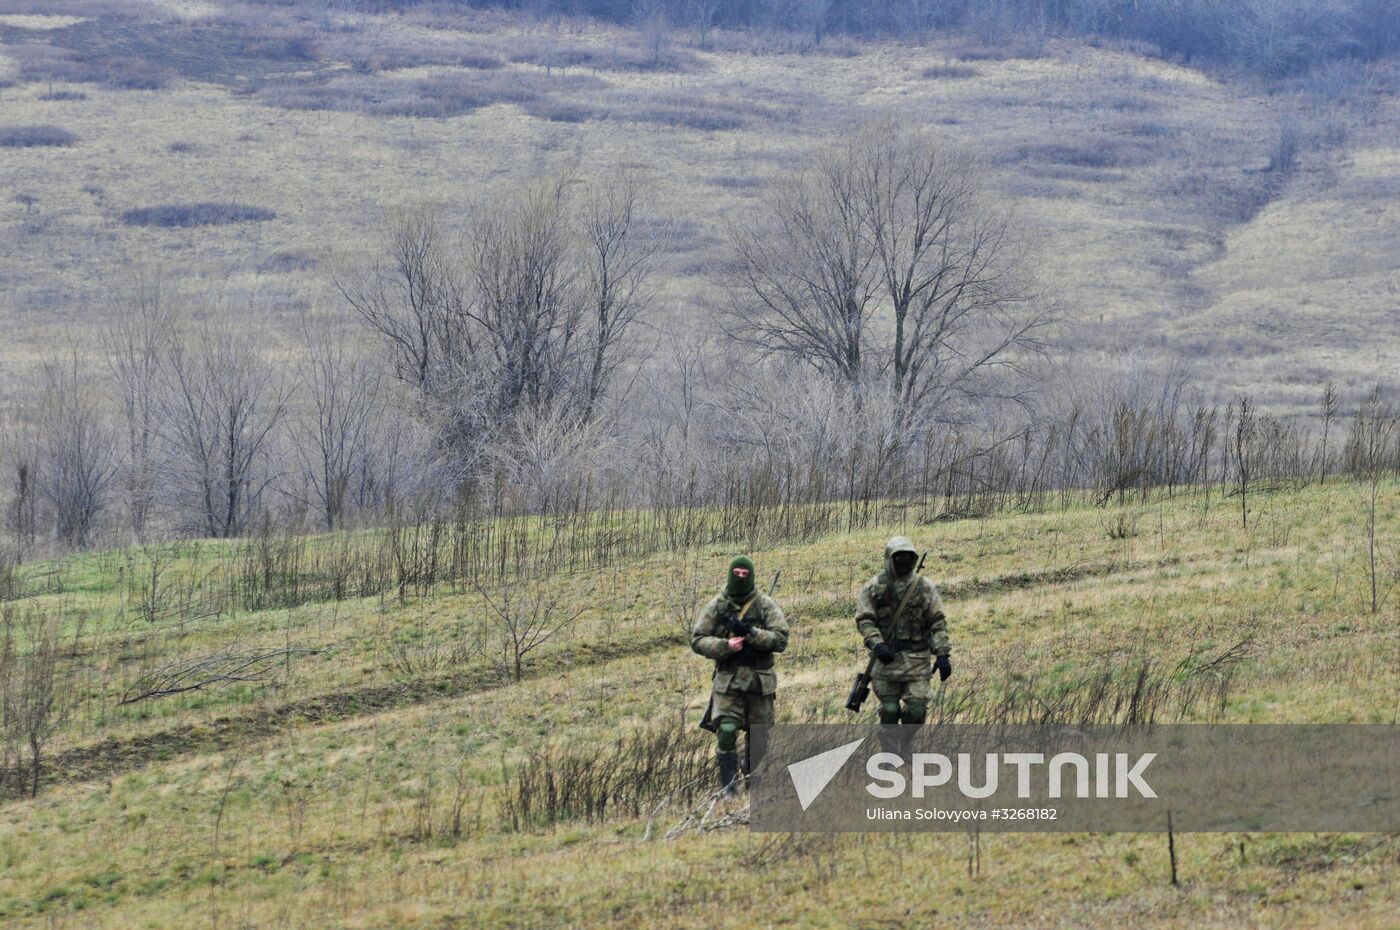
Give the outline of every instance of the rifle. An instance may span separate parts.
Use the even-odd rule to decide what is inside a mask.
[[[871,687],[872,673],[876,660],[872,653],[864,671],[858,674],[845,704],[846,709],[854,713],[858,713],[869,695]]]
[[[705,712],[699,724],[699,728],[713,733],[718,731],[718,724],[713,718],[713,690],[707,704]],[[781,568],[775,574],[774,578],[770,585],[769,592],[770,598],[776,590],[781,576]]]
[[[857,675],[845,705],[848,710],[858,713],[868,696],[871,688],[872,673],[877,660],[872,652],[864,672]],[[923,553],[914,571],[910,586],[897,608],[894,618],[897,622],[914,590],[913,581],[921,573],[927,553]]]

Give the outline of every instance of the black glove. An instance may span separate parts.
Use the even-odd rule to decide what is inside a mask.
[[[896,651],[886,644],[882,642],[873,647],[872,651],[876,659],[882,664],[888,664],[895,660],[897,655]]]
[[[733,613],[724,618],[723,622],[728,629],[733,635],[742,636],[749,636],[753,631],[753,627]]]
[[[945,681],[952,675],[952,666],[949,656],[945,655],[940,655],[936,657],[934,665],[938,671],[941,681]]]

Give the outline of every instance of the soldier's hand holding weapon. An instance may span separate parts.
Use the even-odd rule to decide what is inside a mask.
[[[873,656],[882,664],[889,664],[897,657],[897,653],[886,643],[881,642],[875,645],[872,650]]]
[[[728,640],[729,649],[733,652],[740,652],[744,647],[746,638],[753,630],[751,625],[739,618],[736,614],[730,613],[722,621],[727,629],[733,634]]]
[[[725,617],[723,621],[728,630],[736,637],[746,637],[754,631],[752,625],[741,619],[736,615],[732,613]]]

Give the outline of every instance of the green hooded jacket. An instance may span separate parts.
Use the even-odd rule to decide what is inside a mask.
[[[864,585],[857,597],[856,626],[867,648],[883,642],[902,648],[899,656],[889,664],[874,663],[872,677],[893,681],[905,681],[929,677],[932,673],[931,655],[950,655],[951,649],[943,607],[936,586],[926,577],[918,574],[897,578],[893,565],[894,554],[901,552],[916,552],[909,539],[896,535],[885,546],[885,569]],[[917,585],[905,609],[896,622],[895,613],[910,584]]]

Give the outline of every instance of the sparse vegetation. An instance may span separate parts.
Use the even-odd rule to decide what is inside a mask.
[[[612,573],[540,576],[535,583],[567,609],[598,608],[527,658],[520,678],[499,675],[485,600],[445,579],[407,604],[371,598],[227,612],[214,624],[170,612],[128,627],[111,581],[124,563],[115,553],[76,557],[61,571],[67,592],[30,597],[9,612],[43,610],[66,629],[54,653],[54,678],[74,700],[43,748],[39,806],[16,798],[32,786],[28,749],[6,791],[20,818],[0,827],[0,840],[87,810],[109,824],[99,848],[87,826],[29,834],[25,856],[0,874],[6,918],[18,926],[79,919],[117,926],[161,919],[195,901],[223,912],[284,912],[314,923],[347,908],[376,919],[410,905],[438,916],[457,913],[467,893],[477,921],[506,926],[605,922],[650,925],[655,912],[638,904],[660,878],[684,879],[696,857],[754,858],[765,839],[737,829],[723,811],[705,812],[711,748],[693,727],[708,674],[683,645],[669,599],[686,573],[712,580],[728,559],[725,547],[649,551]],[[1286,542],[1258,535],[1247,558],[1237,512],[1196,489],[1146,502],[1129,550],[1103,532],[1103,510],[1084,502],[1050,514],[945,522],[915,530],[931,551],[953,625],[959,670],[932,707],[935,720],[1371,721],[1393,717],[1396,658],[1381,647],[1387,617],[1371,613],[1364,561],[1347,562],[1340,588],[1326,559],[1354,511],[1359,484],[1343,477],[1301,490],[1255,490],[1256,520],[1292,528]],[[913,849],[945,888],[974,881],[938,908],[996,924],[1017,911],[1025,888],[1036,889],[1036,907],[1078,909],[1085,895],[1113,891],[1121,911],[1152,921],[1165,871],[1135,866],[1105,874],[1096,862],[1159,859],[1157,838],[1077,836],[982,838],[981,878],[967,879],[963,837],[918,835],[884,851],[851,837],[783,851],[783,870],[819,868],[838,885]],[[782,720],[845,719],[838,705],[855,661],[849,617],[851,580],[872,571],[891,523],[760,550],[761,565],[784,568],[784,601],[796,626],[783,669]],[[1308,900],[1288,905],[1298,918],[1357,908],[1355,882],[1378,888],[1393,880],[1387,837],[1335,856],[1324,837],[1300,851],[1296,837],[1245,836],[1246,858],[1188,834],[1176,837],[1184,887],[1210,889],[1177,905],[1208,927],[1215,898],[1262,882],[1285,890],[1307,880]],[[365,872],[330,900],[278,882],[299,856]],[[222,543],[172,550],[162,572],[218,589]],[[680,901],[670,919],[682,926],[728,925],[729,900]],[[811,894],[797,885],[774,894],[767,871],[734,879],[766,890],[769,908],[805,914]],[[495,878],[466,892],[447,878],[457,863],[479,877],[515,875],[528,892],[503,904]],[[257,681],[214,680],[232,660],[273,657]],[[120,699],[174,675],[203,686],[122,705]],[[312,550],[374,545],[374,534],[344,533],[301,541]],[[197,860],[188,868],[141,854],[152,836]],[[1394,538],[1393,477],[1382,484],[1379,535]],[[305,561],[278,571],[312,589],[325,564]],[[1037,875],[1047,860],[1087,878],[1068,888]],[[832,901],[836,918],[882,913],[878,904]],[[124,877],[91,884],[83,876],[106,874],[115,855]],[[1303,616],[1327,648],[1294,636]],[[413,879],[411,892],[382,877],[394,871]],[[22,567],[30,591],[47,567]],[[599,598],[596,580],[628,578]],[[355,847],[353,860],[333,858],[343,843]]]
[[[976,69],[970,66],[953,63],[945,63],[924,68],[921,74],[925,79],[960,80],[975,77],[978,73]]]
[[[74,134],[60,127],[49,125],[32,125],[28,126],[8,126],[0,127],[0,147],[9,148],[57,147],[67,147],[75,144],[78,140]]]
[[[29,321],[41,321],[58,301],[74,305],[80,332],[110,298],[111,279],[79,255],[55,268],[41,256],[63,240],[69,222],[118,225],[124,208],[162,201],[139,181],[166,172],[191,172],[204,199],[273,208],[280,222],[267,252],[305,251],[317,255],[319,268],[290,268],[274,286],[239,286],[262,330],[296,343],[299,304],[317,301],[327,268],[373,250],[383,211],[425,198],[461,209],[487,189],[517,185],[572,150],[611,156],[596,134],[631,132],[661,179],[655,211],[696,228],[661,271],[660,287],[683,298],[667,305],[665,328],[684,342],[718,299],[709,273],[723,260],[724,224],[752,198],[743,185],[709,185],[690,166],[710,165],[704,176],[781,177],[817,148],[828,131],[881,115],[885,90],[899,95],[902,112],[980,154],[995,167],[988,193],[1015,198],[1026,226],[1075,247],[1048,250],[1048,281],[1083,293],[1084,304],[1108,308],[1105,320],[1076,336],[1093,349],[1122,344],[1119,327],[1150,368],[1181,357],[1228,353],[1240,362],[1201,373],[1223,390],[1256,392],[1266,409],[1311,409],[1285,372],[1307,370],[1315,353],[1341,359],[1355,335],[1353,308],[1367,305],[1379,270],[1326,261],[1316,273],[1335,281],[1329,346],[1274,339],[1269,328],[1191,324],[1178,337],[1135,345],[1141,332],[1165,333],[1158,316],[1195,316],[1227,292],[1210,267],[1243,254],[1214,249],[1235,225],[1260,219],[1286,241],[1273,260],[1302,268],[1284,253],[1304,241],[1286,228],[1303,214],[1263,209],[1278,202],[1306,201],[1308,228],[1340,220],[1346,199],[1376,196],[1384,182],[1365,160],[1340,166],[1339,185],[1308,193],[1339,146],[1383,147],[1376,104],[1390,93],[1386,69],[1363,61],[1325,65],[1276,85],[1198,82],[1188,69],[1150,59],[1151,45],[1108,35],[1094,48],[1073,43],[1068,34],[1119,29],[1110,17],[1044,29],[1022,42],[1016,3],[1004,47],[960,35],[961,7],[949,7],[924,46],[908,45],[892,60],[850,38],[913,28],[913,19],[827,21],[821,36],[808,18],[791,34],[772,17],[735,31],[729,12],[667,9],[668,55],[682,70],[656,72],[631,8],[624,27],[559,17],[540,29],[518,29],[518,16],[455,7],[310,17],[296,4],[225,5],[213,19],[179,23],[145,7],[137,15],[116,3],[89,7],[88,18],[9,32],[4,52],[23,91],[7,97],[8,121],[41,124],[58,119],[35,91],[91,93],[90,105],[64,104],[63,125],[82,139],[75,151],[119,125],[144,128],[114,138],[121,159],[131,161],[173,149],[181,158],[125,176],[84,178],[79,188],[105,192],[70,208],[57,166],[28,162],[23,190],[37,201],[10,214],[21,245],[12,300]],[[95,73],[85,89],[34,70],[55,63],[86,66],[137,59],[181,77],[149,95],[110,94],[107,78]],[[201,264],[196,290],[219,290],[212,282],[257,271],[227,249],[191,252],[188,242],[170,241],[170,261]],[[212,109],[209,138],[195,138],[185,121],[153,119],[164,103]],[[1142,204],[1147,221],[1134,236],[1091,236],[1129,203]],[[241,111],[251,100],[280,108],[289,133],[254,131]],[[246,160],[265,156],[289,165],[316,163],[317,173],[263,172],[234,189]],[[1295,125],[1296,167],[1269,171],[1275,141]],[[366,187],[367,153],[381,145],[413,170],[377,170]],[[1113,165],[1096,167],[1016,154],[1046,144],[1082,148],[1068,160]],[[17,328],[9,353],[34,358],[41,325]],[[1382,376],[1378,361],[1349,354],[1362,371],[1347,387],[1354,394]],[[1273,315],[1308,317],[1279,277]],[[920,80],[923,69],[976,67],[970,78]],[[797,54],[813,54],[827,78],[805,82]],[[226,97],[201,98],[209,81],[234,88]],[[717,165],[714,134],[734,143]],[[960,54],[980,49],[984,64],[958,64]],[[1038,116],[1054,105],[1052,137]],[[1263,290],[1253,285],[1231,299],[1254,300]],[[242,224],[230,224],[220,237],[243,235]],[[690,48],[702,30],[709,52]],[[1034,61],[1012,57],[1037,44]],[[114,229],[119,242],[144,232]],[[332,143],[348,133],[364,145]]]
[[[853,584],[873,573],[890,532],[915,536],[948,605],[958,672],[934,696],[932,720],[946,722],[1395,722],[1400,450],[1391,345],[1393,110],[1400,23],[1388,2],[965,1],[910,7],[820,1],[774,6],[671,0],[500,9],[454,4],[25,0],[0,13],[1,163],[13,190],[0,210],[7,259],[0,393],[0,922],[8,927],[238,925],[726,927],[750,922],[988,926],[1389,926],[1400,875],[1394,837],[1172,837],[1169,871],[1159,846],[1133,836],[915,837],[887,846],[859,837],[754,837],[742,811],[712,793],[711,744],[693,729],[709,668],[686,650],[686,630],[736,548],[782,574],[793,643],[780,660],[780,720],[832,721],[860,654],[851,625]]]
[[[499,103],[523,104],[538,99],[542,93],[556,89],[554,82],[515,75],[506,76],[490,73],[468,74],[448,74],[424,78],[384,78],[353,75],[333,78],[321,83],[278,86],[261,91],[260,98],[268,104],[289,109],[359,111],[378,116],[411,117],[441,119],[457,116]],[[583,76],[572,76],[560,80],[559,88],[583,89],[596,80]]]
[[[269,274],[286,274],[317,269],[319,263],[315,256],[295,251],[282,251],[270,255],[259,264],[257,269],[260,273]]]
[[[1036,144],[1020,148],[1015,154],[1019,158],[1077,167],[1098,169],[1120,167],[1122,158],[1113,145]]]
[[[187,204],[172,204],[130,209],[122,212],[122,222],[132,226],[150,226],[168,228],[183,228],[266,221],[276,218],[275,211],[251,205],[232,203],[198,202]]]

